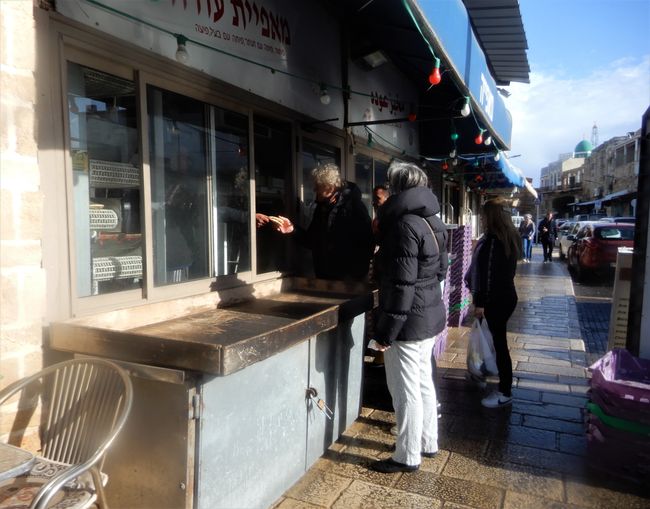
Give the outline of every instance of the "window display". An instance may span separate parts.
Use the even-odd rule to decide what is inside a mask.
[[[73,191],[77,294],[82,297],[138,288],[142,287],[143,259],[140,206],[141,194],[141,163],[138,154],[138,135],[135,82],[69,62],[67,69],[68,95],[68,112],[73,179]]]

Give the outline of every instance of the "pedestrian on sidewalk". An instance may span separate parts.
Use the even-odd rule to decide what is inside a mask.
[[[552,262],[552,253],[555,239],[557,236],[557,226],[552,211],[547,211],[545,218],[540,222],[538,226],[539,238],[542,244],[544,256],[544,262]]]
[[[499,379],[498,389],[481,400],[482,405],[489,408],[495,408],[512,404],[512,363],[507,342],[507,322],[514,311],[518,300],[514,280],[518,260],[521,254],[521,244],[519,235],[511,221],[509,209],[505,200],[497,198],[485,201],[481,213],[481,224],[485,233],[479,240],[475,247],[469,272],[466,276],[466,281],[472,293],[475,317],[480,320],[485,319],[493,336]]]
[[[444,329],[446,322],[446,310],[443,303],[440,282],[444,280],[447,269],[446,229],[444,224],[436,215],[440,210],[438,199],[429,188],[426,173],[414,164],[394,161],[388,169],[388,180],[391,196],[378,211],[379,218],[380,256],[379,314],[374,338],[377,348],[383,351],[387,382],[395,411],[398,432],[395,450],[391,458],[373,463],[369,468],[384,473],[417,471],[421,462],[421,456],[432,457],[438,452],[437,401],[433,379],[431,358],[436,336]]]
[[[532,220],[532,214],[525,214],[524,219],[520,224],[519,229],[519,233],[522,241],[523,257],[523,261],[530,264],[532,256],[532,245],[535,233],[535,226]]]

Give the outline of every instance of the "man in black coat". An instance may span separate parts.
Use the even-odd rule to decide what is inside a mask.
[[[538,228],[539,239],[542,244],[544,255],[544,262],[552,262],[552,253],[555,239],[557,236],[557,226],[552,212],[548,211],[544,219],[539,223]]]
[[[363,280],[367,275],[374,245],[371,227],[371,220],[367,210],[361,199],[361,192],[356,184],[342,181],[338,167],[333,164],[325,164],[314,169],[312,175],[316,200],[316,206],[310,225],[305,229],[293,225],[288,219],[280,217],[282,222],[277,228],[283,233],[293,233],[298,243],[311,250],[315,277],[324,279],[341,280],[348,279]]]

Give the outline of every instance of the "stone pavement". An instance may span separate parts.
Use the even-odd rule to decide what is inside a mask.
[[[650,508],[650,488],[590,468],[586,458],[587,445],[583,417],[588,381],[588,360],[578,318],[572,284],[564,263],[541,263],[541,252],[535,252],[532,264],[520,264],[516,281],[520,302],[509,324],[509,340],[515,377],[512,408],[489,410],[480,405],[481,391],[464,380],[466,347],[469,327],[451,328],[446,350],[438,361],[436,385],[442,408],[438,455],[433,459],[423,458],[419,471],[412,473],[380,474],[367,468],[372,461],[390,456],[394,439],[388,431],[394,422],[382,368],[366,366],[364,405],[361,416],[308,472],[273,505],[275,509],[308,508],[483,508],[487,509],[606,508]]]

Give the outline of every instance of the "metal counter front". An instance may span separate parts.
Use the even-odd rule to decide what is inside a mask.
[[[122,327],[114,316],[104,321],[95,317],[51,325],[51,345],[54,349],[115,359],[128,368],[134,381],[135,403],[127,428],[108,455],[106,469],[111,478],[106,491],[113,507],[170,508],[267,507],[292,485],[358,417],[361,405],[365,312],[375,304],[371,290],[351,294],[345,288],[327,283],[312,282],[300,288],[213,309],[202,309],[166,320],[147,323],[122,317]],[[331,419],[315,405],[321,398],[334,413]]]

